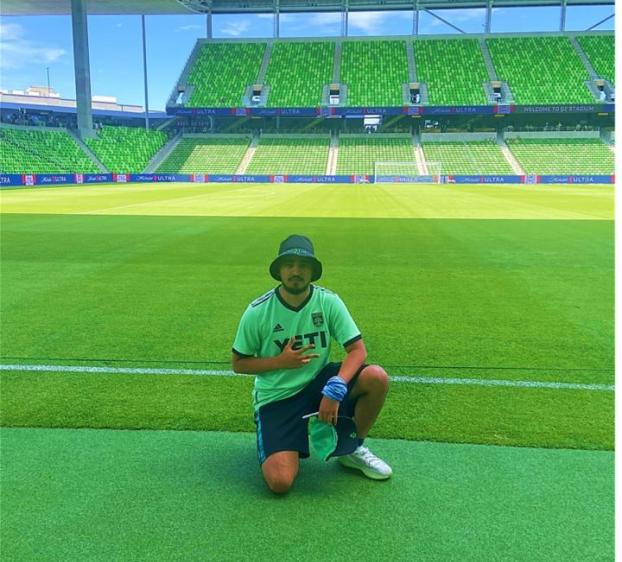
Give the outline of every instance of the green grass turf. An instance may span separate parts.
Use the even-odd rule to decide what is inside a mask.
[[[3,372],[1,378],[0,408],[2,412],[2,426],[31,427],[198,430],[252,432],[254,428],[250,398],[252,377],[208,377],[194,376]],[[371,437],[538,447],[543,445],[557,448],[614,449],[613,421],[614,393],[594,391],[423,384],[393,382],[385,406],[371,432]]]
[[[394,466],[394,477],[386,482],[373,482],[331,460],[328,464],[314,458],[302,462],[298,478],[290,494],[276,499],[264,485],[256,460],[253,435],[220,433],[2,429],[3,558],[10,560],[284,560],[322,560],[361,556],[372,551],[377,560],[605,560],[613,558],[613,453],[603,452],[526,449],[369,440],[369,446]]]
[[[223,433],[2,429],[2,540],[4,560],[327,560],[348,558],[387,560],[613,560],[614,548],[613,453],[532,449],[369,440],[370,447],[394,466],[394,477],[386,482],[373,482],[333,461],[325,463],[313,458],[304,461],[292,492],[277,499],[265,487],[256,461],[253,435]]]
[[[193,217],[3,214],[2,219],[2,362],[68,363],[213,367],[228,369],[232,340],[239,317],[249,301],[274,285],[266,271],[280,240],[294,231],[311,235],[326,272],[321,282],[341,294],[363,333],[371,361],[387,366],[388,373],[613,384],[613,222],[605,220],[394,220],[372,219]],[[420,386],[392,392],[383,419],[387,436],[490,443],[595,448],[613,447],[613,407],[611,393],[480,388],[456,389],[434,386],[419,400]],[[1,381],[13,390],[2,420],[5,425],[25,425],[33,413],[19,406],[36,393],[56,395],[50,385],[83,381],[65,396],[65,425],[83,425],[80,409],[82,385],[100,384],[70,375],[47,377],[4,374]],[[238,394],[224,416],[206,409],[184,428],[250,429],[248,382],[231,379],[217,380],[201,380],[208,394],[228,385]],[[547,199],[540,208],[531,200],[533,216],[577,216],[572,207],[593,219],[605,208],[597,191],[591,208],[585,192],[558,192],[555,207]],[[177,427],[178,406],[171,415],[148,417],[147,428]],[[58,409],[43,402],[36,425],[58,425]],[[526,420],[526,428],[501,423],[497,399],[512,406],[511,420]],[[137,415],[126,418],[129,428],[142,416],[141,391],[126,397]],[[495,195],[506,197],[508,192],[491,187],[487,199],[474,194],[473,208],[479,213]],[[101,411],[95,426],[123,427],[123,419]],[[168,377],[149,378],[160,396],[177,383]],[[475,419],[469,425],[459,413],[464,400]],[[114,381],[104,393],[115,403]],[[556,397],[563,402],[560,412],[551,413]],[[571,418],[573,408],[581,414],[579,423]],[[501,430],[487,422],[499,419]],[[426,409],[424,403],[438,404],[438,408]],[[32,190],[33,198],[48,196]]]
[[[422,366],[437,367],[440,372],[471,375],[464,367],[484,376],[521,379],[611,383],[613,363],[613,223],[605,221],[367,220],[152,217],[6,215],[2,216],[3,357],[95,359],[173,362],[229,362],[232,340],[239,318],[249,301],[275,285],[267,271],[280,240],[293,231],[311,235],[326,273],[320,282],[343,296],[363,334],[372,360],[391,367],[393,374],[411,374]]]
[[[270,217],[406,218],[505,219],[580,219],[613,220],[614,185],[456,185],[402,184],[363,185],[271,184],[202,184],[173,183],[168,184],[81,186],[71,186],[5,190],[0,191],[2,213],[44,213],[124,215],[143,215],[241,217],[257,216]]]

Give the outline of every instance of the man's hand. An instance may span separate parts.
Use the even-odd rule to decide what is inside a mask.
[[[293,336],[288,342],[279,356],[279,363],[281,368],[290,369],[295,369],[300,368],[309,363],[313,359],[319,357],[319,354],[310,353],[304,356],[304,352],[315,347],[313,344],[309,344],[297,350],[293,350],[294,340]]]
[[[324,396],[320,402],[319,411],[319,420],[329,424],[336,425],[338,416],[339,402],[328,397]]]

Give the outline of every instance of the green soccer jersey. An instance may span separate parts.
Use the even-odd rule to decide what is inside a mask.
[[[233,352],[240,356],[270,357],[279,355],[287,344],[290,337],[295,339],[294,350],[313,343],[316,347],[307,353],[316,353],[320,356],[298,369],[282,369],[261,373],[256,376],[253,396],[255,409],[274,401],[284,399],[297,393],[305,387],[329,361],[331,340],[335,339],[338,343],[345,347],[361,338],[361,334],[343,302],[337,294],[317,285],[311,285],[309,297],[297,308],[293,308],[282,299],[277,287],[254,301],[248,306],[241,319],[233,346]]]

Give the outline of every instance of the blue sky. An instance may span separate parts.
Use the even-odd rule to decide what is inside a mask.
[[[32,85],[46,85],[46,68],[49,68],[51,85],[63,98],[75,99],[70,16],[38,16],[33,17],[3,17],[0,22],[0,88],[6,90],[23,90]],[[119,103],[144,105],[141,30],[140,16],[90,16],[88,22],[92,95],[117,96]],[[146,17],[149,109],[164,109],[166,102],[197,39],[206,37],[206,17],[199,15],[178,16],[150,16]],[[560,20],[560,7],[538,8],[502,8],[493,10],[492,32],[558,31]],[[410,34],[412,30],[412,12],[367,12],[349,15],[349,35],[358,36]],[[340,14],[321,14],[281,15],[280,33],[282,37],[338,36],[341,28]],[[235,16],[213,16],[213,33],[216,38],[272,37],[274,18],[270,15],[239,15]],[[567,9],[566,26],[567,30],[583,30],[613,13],[613,6],[574,6]],[[485,9],[440,11],[437,13],[468,33],[483,32]],[[423,11],[420,16],[420,34],[425,35],[458,32]],[[615,21],[611,19],[596,29],[612,31]]]

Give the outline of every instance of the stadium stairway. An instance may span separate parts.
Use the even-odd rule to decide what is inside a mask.
[[[340,83],[340,74],[342,54],[342,41],[336,41],[334,57],[333,68],[333,83]]]
[[[570,41],[573,47],[577,53],[587,71],[589,75],[591,80],[598,78],[598,75],[593,67],[586,54],[575,37],[570,37]]]
[[[428,175],[427,166],[424,153],[422,148],[419,134],[415,132],[413,135],[413,148],[416,162],[419,174],[424,175]]]
[[[236,171],[236,174],[240,175],[245,174],[247,169],[250,164],[259,144],[260,140],[259,134],[253,137],[253,138],[247,149],[245,154],[241,161],[239,166]]]
[[[581,60],[589,75],[590,80],[587,84],[595,99],[599,99],[600,93],[594,81],[601,77],[590,61],[586,53],[576,37],[570,37],[570,42]],[[614,91],[613,85],[607,80],[606,81],[605,92],[609,97]]]
[[[331,138],[328,157],[326,171],[326,175],[336,175],[337,164],[339,147],[338,146],[338,137],[336,133],[331,134]]]
[[[490,52],[484,38],[480,38],[479,43],[485,65],[488,72],[489,78],[492,82],[498,80],[495,68],[491,57]]]
[[[497,142],[506,160],[511,167],[513,171],[516,175],[526,175],[520,164],[511,151],[505,142],[501,135],[497,137]]]
[[[408,62],[409,82],[416,82],[417,80],[416,63],[413,44],[411,41],[406,41],[406,49]]]
[[[188,85],[188,78],[191,70],[194,66],[200,54],[202,42],[201,41],[197,41],[188,57],[184,66],[183,65],[182,73],[178,80],[174,85],[169,101],[167,105],[171,106],[176,105],[179,90],[182,89],[184,92],[184,102],[178,105],[183,105],[191,96],[193,87]]]
[[[143,171],[145,173],[154,173],[162,163],[173,151],[176,147],[183,136],[182,132],[180,132],[169,140],[153,157],[149,162],[146,167]]]
[[[268,41],[261,64],[256,81],[257,84],[264,84],[266,75],[272,52],[274,43],[272,41]]]
[[[71,129],[66,129],[68,134],[73,138],[76,143],[86,155],[98,168],[100,172],[104,173],[108,173],[110,172],[91,150],[82,140],[75,131],[69,130]]]

